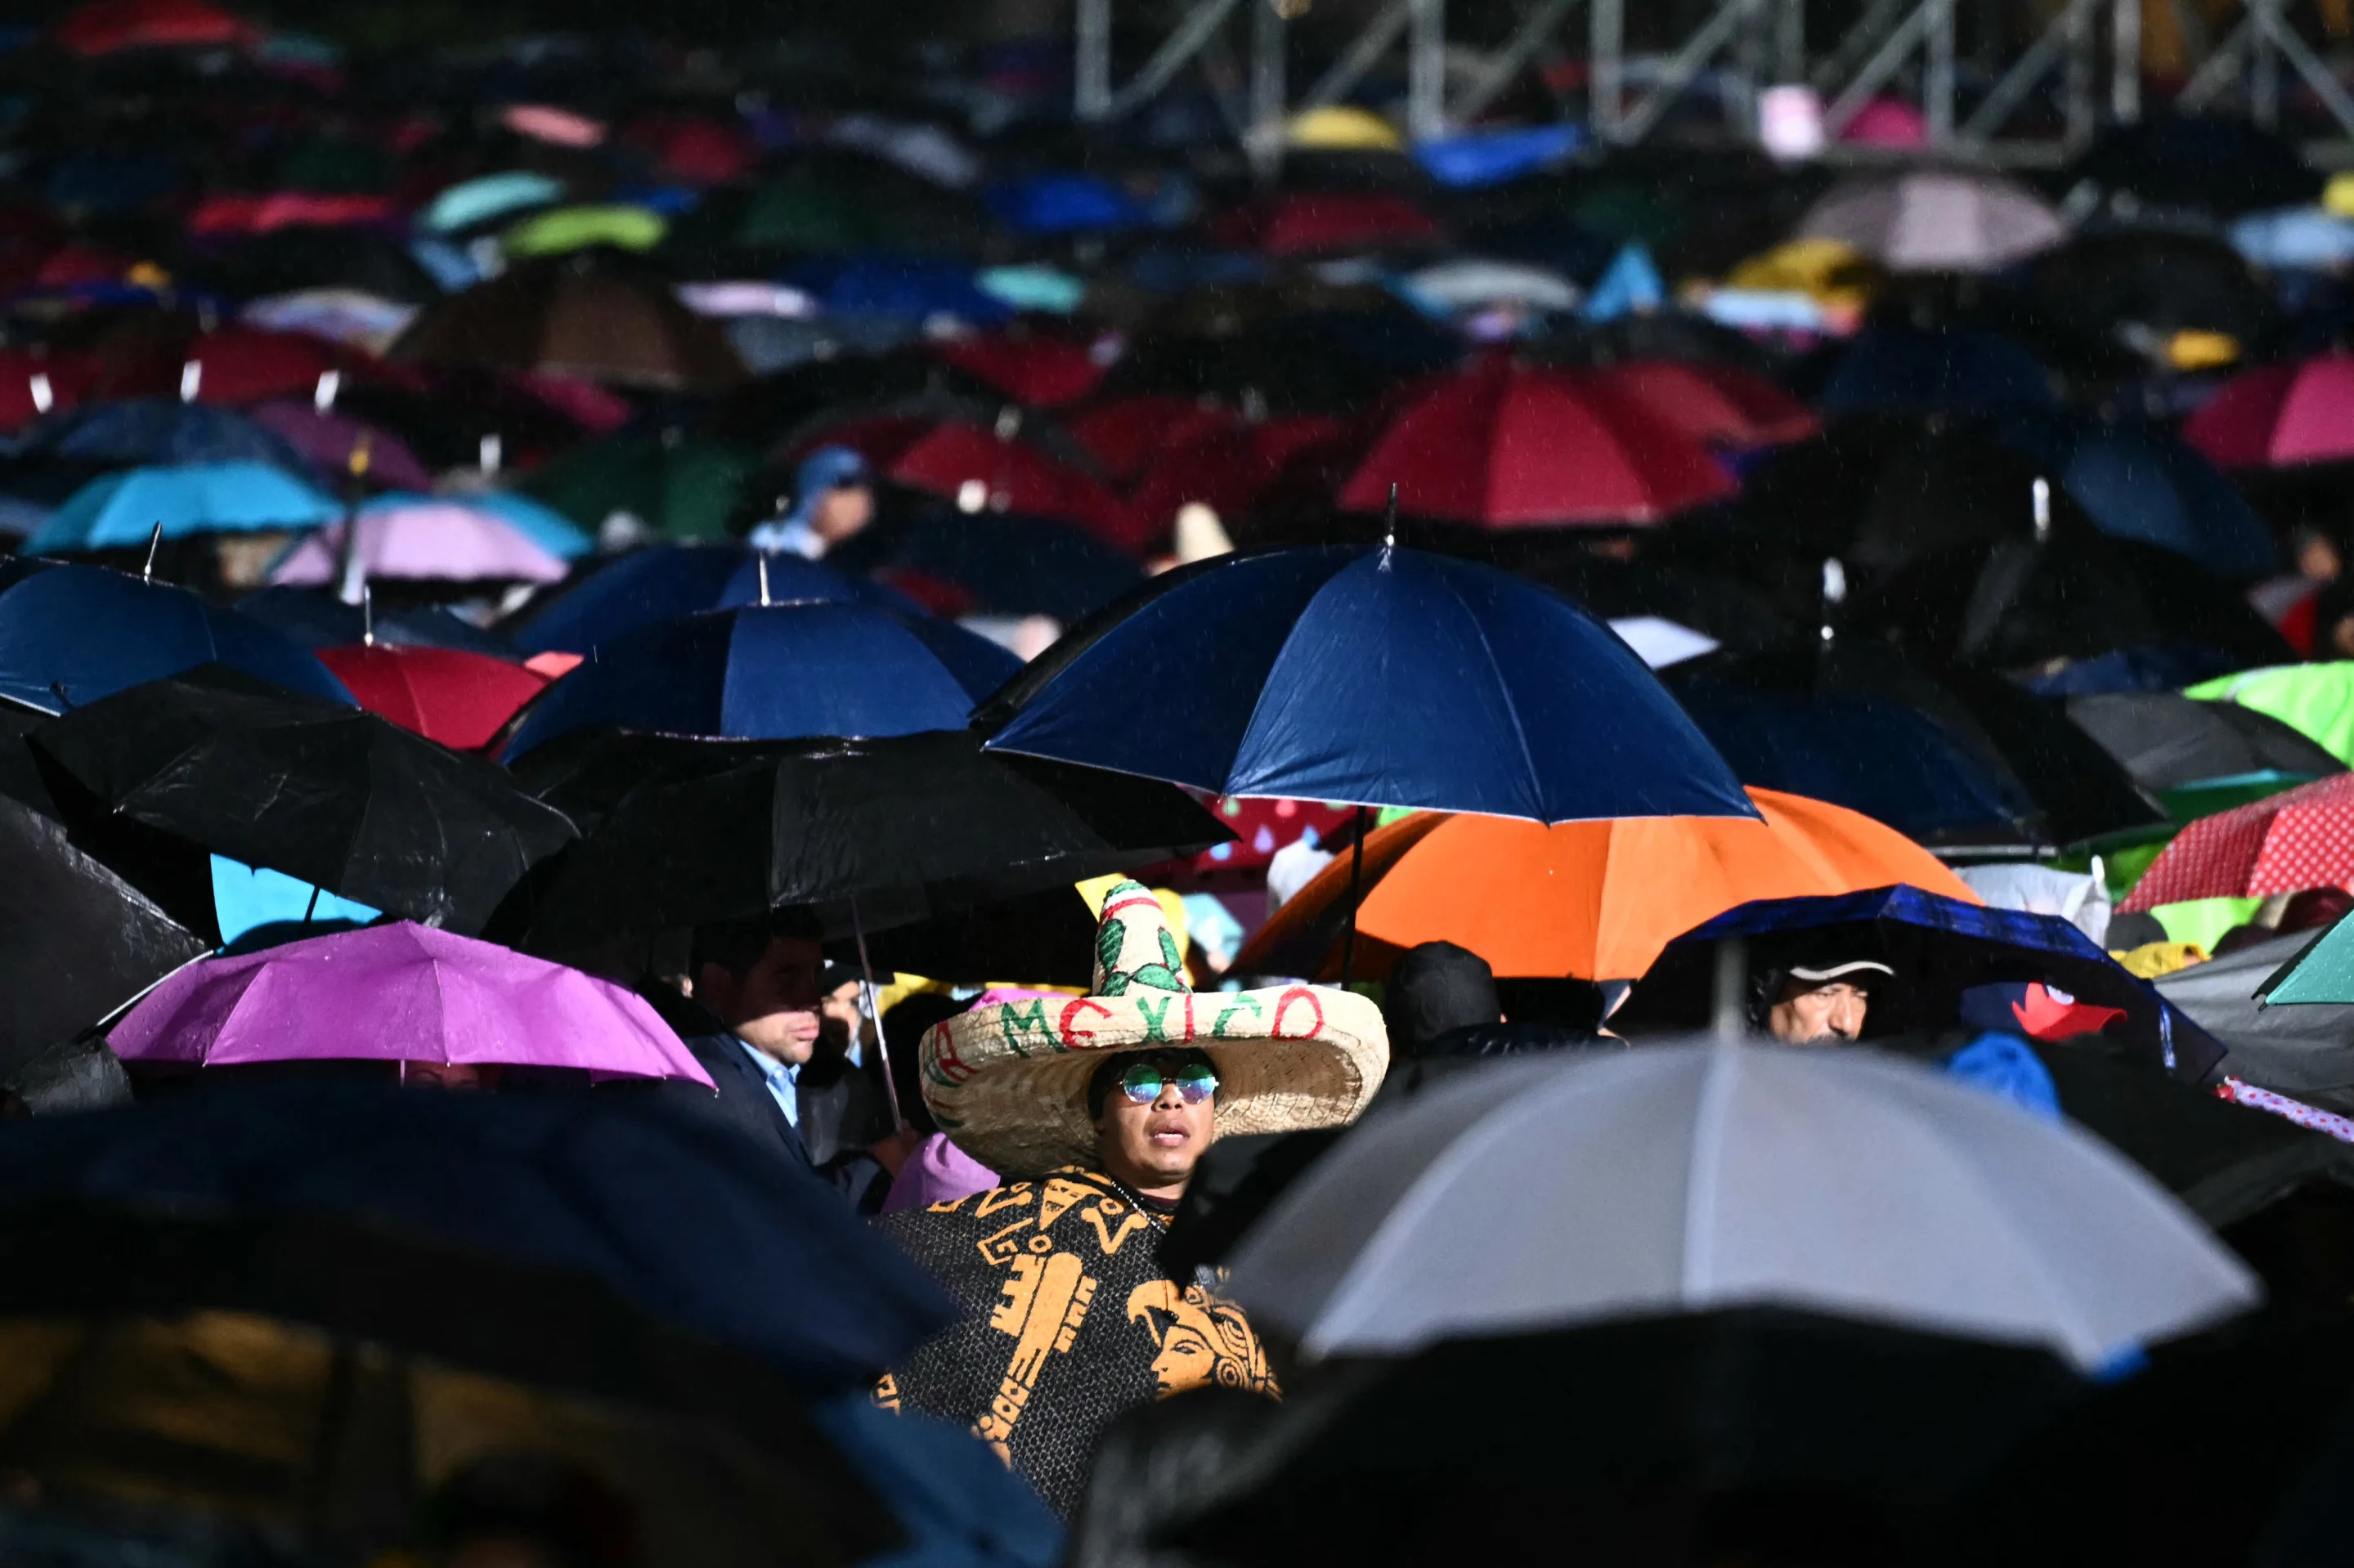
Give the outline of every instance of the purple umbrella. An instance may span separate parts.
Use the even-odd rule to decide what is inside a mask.
[[[175,972],[141,1001],[111,1033],[110,1044],[122,1060],[219,1065],[304,1060],[359,1060],[565,1067],[619,1076],[686,1078],[710,1087],[710,1079],[678,1038],[642,999],[616,984],[486,942],[404,922],[329,934],[242,956],[203,960]]]
[[[334,413],[323,413],[305,402],[272,401],[248,410],[249,418],[279,436],[327,475],[345,475],[364,438],[367,446],[367,477],[377,484],[397,489],[425,491],[432,488],[433,477],[420,459],[398,437],[377,426]]]
[[[369,579],[475,581],[557,582],[568,573],[566,561],[530,535],[524,526],[492,510],[456,499],[395,493],[368,501],[357,512],[356,554]],[[311,586],[336,583],[343,570],[343,524],[320,528],[302,540],[270,569],[272,584]]]

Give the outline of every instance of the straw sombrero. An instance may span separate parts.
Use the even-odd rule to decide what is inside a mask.
[[[963,1152],[997,1171],[1023,1176],[1096,1160],[1097,1135],[1087,1111],[1087,1084],[1106,1054],[1192,1046],[1207,1052],[1217,1070],[1216,1129],[1219,1137],[1297,1130],[1346,1124],[1363,1109],[1383,1080],[1388,1055],[1385,1026],[1377,1005],[1350,991],[1306,984],[1247,991],[1193,993],[1161,906],[1150,891],[1129,880],[1112,888],[1103,905],[1090,995],[1051,996],[981,1007],[929,1029],[920,1044],[924,1099],[942,1129]]]

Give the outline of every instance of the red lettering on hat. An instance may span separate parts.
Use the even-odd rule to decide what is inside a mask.
[[[1320,1034],[1325,1026],[1325,1017],[1319,999],[1311,987],[1302,985],[1288,988],[1277,1001],[1269,1025],[1270,1033],[1277,1038],[1309,1038]],[[1287,1035],[1283,1026],[1286,1011],[1295,1002],[1304,1003],[1311,1009],[1313,1021],[1309,1029],[1298,1035]]]
[[[1183,994],[1183,1033],[1182,1038],[1189,1042],[1196,1037],[1196,1030],[1194,1012],[1194,996],[1189,991]]]
[[[1062,1010],[1058,1021],[1058,1031],[1062,1045],[1066,1050],[1093,1048],[1094,1033],[1091,1030],[1074,1030],[1073,1021],[1082,1009],[1090,1010],[1100,1016],[1108,1016],[1111,1011],[1092,998],[1079,997],[1069,1001]]]
[[[939,1078],[949,1085],[960,1086],[972,1075],[972,1070],[961,1062],[951,1035],[943,1029],[937,1029],[932,1033],[938,1039],[931,1051],[932,1065]]]

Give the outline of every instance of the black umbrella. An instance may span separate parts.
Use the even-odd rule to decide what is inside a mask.
[[[2167,340],[2185,329],[2222,334],[2253,350],[2273,332],[2278,318],[2270,290],[2243,256],[2220,237],[2181,230],[2118,228],[2080,234],[2032,262],[2032,289],[2052,309],[2089,328],[2134,342],[2147,352],[2161,352]]]
[[[63,825],[13,799],[0,795],[0,859],[10,870],[0,891],[0,1078],[11,1075],[37,1054],[90,1027],[173,969],[207,951],[209,945],[99,862],[73,846]]]
[[[1144,574],[1133,556],[1085,529],[1047,518],[988,513],[968,515],[932,506],[902,528],[889,531],[880,571],[885,579],[950,613],[1008,616],[1044,615],[1067,624],[1080,620],[1141,584]]]
[[[1574,1534],[1581,1561],[1606,1563],[1899,1561],[1905,1511],[1951,1500],[1996,1465],[2011,1444],[2086,1396],[2090,1387],[2047,1354],[1761,1306],[1520,1336],[1447,1341],[1405,1361],[1341,1367],[1298,1386],[1204,1487],[1213,1501],[1161,1525],[1159,1541],[1238,1565],[1322,1561],[1398,1564],[1551,1556]]]
[[[2148,209],[2224,216],[2310,204],[2318,198],[2324,183],[2290,142],[2243,119],[2167,114],[2115,126],[2102,133],[2068,172],[2068,184],[2086,188],[2120,216]]]
[[[2137,783],[2156,794],[2236,785],[2282,787],[2346,771],[2344,764],[2313,740],[2273,716],[2231,702],[2200,702],[2173,692],[2130,692],[2074,696],[2066,701],[2069,717],[2125,766]]]
[[[566,948],[613,935],[726,920],[788,905],[832,905],[840,926],[875,929],[1195,852],[1231,836],[1209,813],[1174,786],[1092,768],[985,753],[970,733],[929,732],[881,739],[776,742],[709,741],[605,731],[533,775],[544,798],[588,822],[588,837],[531,882],[517,901],[529,942]]]
[[[371,635],[376,642],[392,645],[454,648],[514,661],[520,657],[514,648],[494,633],[481,629],[438,606],[375,609],[373,617],[359,605],[347,604],[332,588],[280,585],[260,589],[238,602],[239,611],[286,634],[302,646],[316,649],[358,644]]]
[[[36,748],[113,812],[247,863],[281,872],[369,906],[465,934],[479,932],[493,908],[530,867],[576,835],[563,813],[530,797],[497,766],[440,747],[370,714],[292,696],[214,667],[124,691],[43,726],[31,737]]]
[[[929,397],[962,398],[986,404],[999,396],[986,384],[926,353],[909,349],[872,355],[852,355],[807,363],[744,382],[719,397],[705,419],[703,433],[712,438],[764,449],[787,433],[844,408],[864,408]]]
[[[313,289],[348,289],[408,304],[423,306],[441,298],[442,289],[397,238],[376,229],[354,227],[294,226],[256,235],[196,258],[189,268],[196,282],[243,300]]]

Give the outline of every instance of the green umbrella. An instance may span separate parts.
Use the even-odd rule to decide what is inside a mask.
[[[635,252],[650,250],[661,243],[668,228],[666,219],[648,208],[623,204],[560,207],[528,217],[506,229],[500,238],[501,249],[512,258],[559,255],[598,245]]]
[[[2354,927],[2342,918],[2274,973],[2254,993],[2264,1005],[2306,1003],[2354,1003]]]
[[[397,173],[390,156],[381,148],[366,142],[348,138],[322,136],[300,140],[289,145],[275,161],[272,173],[276,188],[324,195],[363,195],[382,193],[392,189]]]
[[[736,535],[729,524],[748,506],[748,488],[760,466],[757,452],[728,442],[686,436],[673,429],[619,436],[588,445],[542,467],[522,489],[594,533],[614,514],[626,514],[674,541],[726,540]]]
[[[2195,699],[2232,702],[2272,716],[2301,733],[2349,766],[2354,766],[2354,661],[2271,667],[2229,675],[2188,689],[2186,694]]]

